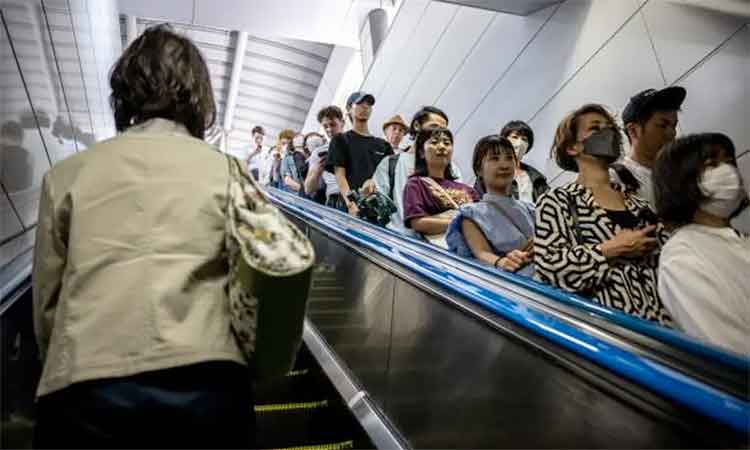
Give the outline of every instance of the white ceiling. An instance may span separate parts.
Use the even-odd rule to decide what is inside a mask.
[[[402,0],[157,0],[119,0],[120,13],[124,14],[227,29],[246,31],[255,36],[292,39],[359,48],[359,30],[364,23],[366,15],[371,9],[380,7],[387,8],[392,7]]]
[[[553,5],[557,3],[561,3],[562,0],[437,0],[437,1],[488,10],[509,14],[522,15],[528,15]]]
[[[250,148],[252,137],[250,131],[256,125],[264,126],[268,137],[266,143],[272,143],[279,132],[286,128],[301,131],[324,74],[333,46],[324,44],[279,38],[271,39],[247,35],[244,58],[235,58],[241,34],[237,31],[204,26],[172,23],[173,28],[191,39],[199,47],[209,67],[217,105],[217,127],[231,122],[231,128],[227,140],[227,151],[240,156]],[[230,86],[234,63],[242,61],[238,81],[237,94],[231,120],[227,121],[227,105],[230,100]],[[146,27],[162,22],[161,20],[137,18],[137,34],[141,33]],[[127,45],[127,17],[121,16],[123,46]]]

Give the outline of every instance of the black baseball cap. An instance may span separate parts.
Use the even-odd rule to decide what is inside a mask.
[[[368,102],[371,106],[375,104],[375,99],[373,95],[364,92],[358,91],[351,94],[346,102],[346,106],[347,110],[352,104],[358,104],[364,101]]]
[[[672,86],[660,90],[652,89],[648,89],[641,92],[632,97],[625,108],[622,114],[623,123],[626,124],[637,121],[646,114],[655,111],[662,110],[666,111],[679,110],[686,96],[687,92],[683,87],[677,86]]]

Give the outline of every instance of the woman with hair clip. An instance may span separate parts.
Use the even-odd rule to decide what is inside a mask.
[[[480,202],[465,205],[461,207],[458,215],[450,224],[446,238],[449,250],[463,257],[473,258],[500,269],[533,277],[533,260],[534,204],[514,199],[510,194],[517,161],[513,145],[508,139],[493,134],[483,138],[476,144],[473,157],[473,166],[477,181],[485,193]]]
[[[228,287],[234,286],[227,240],[230,188],[237,188],[241,162],[216,150],[202,139],[215,120],[215,106],[208,68],[195,44],[163,25],[149,28],[126,49],[111,71],[111,102],[119,135],[59,162],[44,176],[34,254],[34,326],[44,367],[37,391],[35,448],[246,448],[254,445],[253,377],[232,327]],[[259,221],[251,245],[281,245],[308,242],[262,194],[249,175],[242,191],[253,208],[247,215]],[[275,255],[272,260],[281,267],[283,256]],[[275,280],[268,289],[283,289]]]
[[[750,355],[750,238],[732,228],[729,220],[748,204],[748,197],[738,170],[734,145],[727,136],[717,133],[705,133],[682,137],[662,149],[656,160],[653,175],[655,203],[658,214],[667,224],[676,229],[662,251],[659,267],[659,293],[663,302],[672,315],[677,326],[688,334],[737,353]]]
[[[552,189],[541,197],[536,206],[534,249],[535,277],[542,282],[585,296],[602,305],[667,326],[671,325],[671,318],[661,302],[657,292],[657,269],[659,246],[668,238],[662,226],[643,199],[623,191],[610,180],[609,168],[622,154],[621,135],[614,118],[601,104],[586,104],[566,116],[557,128],[552,151],[560,169],[579,173],[577,179],[569,184]]]
[[[479,200],[479,196],[473,188],[455,180],[451,170],[451,163],[453,152],[453,135],[447,128],[436,128],[420,131],[415,142],[416,156],[414,173],[409,179],[404,189],[403,198],[405,225],[421,234],[433,244],[446,248],[445,233],[451,221],[458,212],[460,206],[467,203],[472,203]]]

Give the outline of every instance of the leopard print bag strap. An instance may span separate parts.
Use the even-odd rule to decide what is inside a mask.
[[[228,155],[229,175],[225,236],[229,267],[228,292],[232,329],[242,353],[255,372],[256,378],[270,378],[284,375],[292,368],[301,339],[312,266],[315,260],[315,254],[311,243],[301,231],[294,225],[270,202],[256,182],[243,170],[240,161]]]

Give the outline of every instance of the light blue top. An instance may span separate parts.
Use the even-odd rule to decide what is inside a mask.
[[[529,239],[534,236],[534,204],[517,200],[511,197],[488,193],[483,196],[481,201],[477,203],[462,205],[457,216],[453,220],[447,230],[446,240],[449,250],[461,257],[475,258],[464,237],[461,224],[464,218],[471,220],[477,225],[482,232],[495,253],[500,256],[523,247]],[[533,264],[529,264],[516,273],[531,277],[534,273]],[[501,213],[498,208],[502,209],[506,214]],[[511,217],[512,221],[505,215]]]
[[[282,190],[289,192],[296,192],[284,184],[284,180],[286,176],[289,176],[296,182],[301,184],[305,181],[300,179],[294,160],[293,152],[288,152],[281,161],[280,166],[280,181]]]

